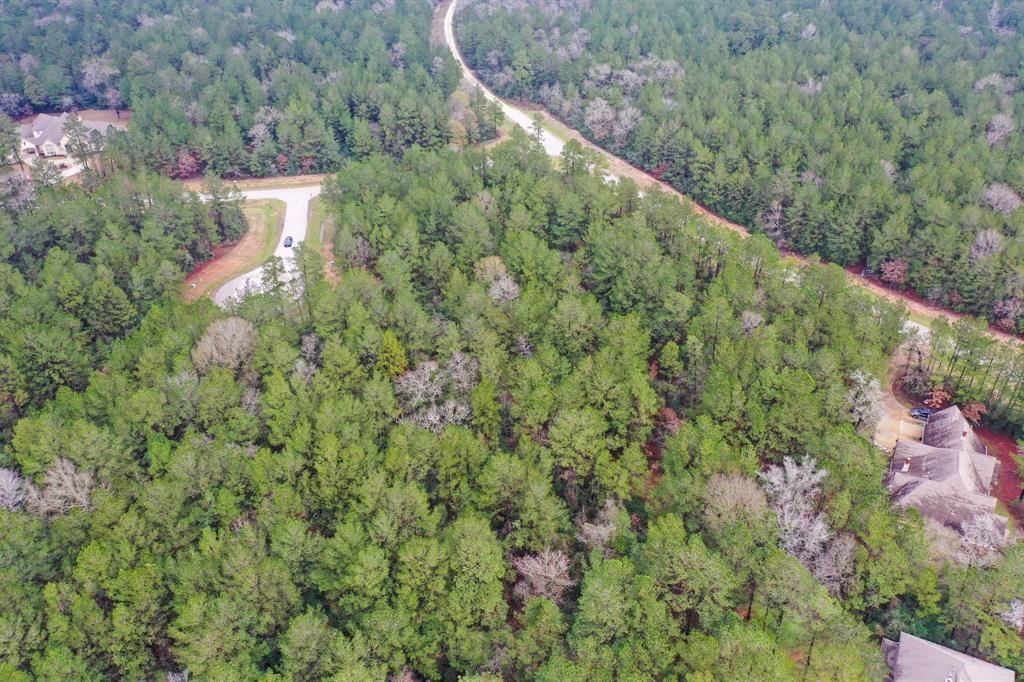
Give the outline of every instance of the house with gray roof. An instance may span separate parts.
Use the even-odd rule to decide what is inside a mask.
[[[20,147],[22,155],[41,157],[68,156],[70,152],[69,146],[70,140],[65,130],[69,117],[74,114],[63,113],[58,115],[42,114],[37,115],[31,122],[24,124],[20,127],[21,143]],[[88,135],[96,131],[105,136],[113,125],[109,123],[82,120],[82,125]]]
[[[901,439],[896,445],[886,480],[886,484],[896,504],[902,507],[914,507],[922,516],[961,534],[965,523],[986,520],[1006,537],[1008,528],[1005,518],[996,513],[997,499],[988,493],[998,475],[999,461],[987,454],[987,449],[976,436],[971,425],[955,405],[932,414],[926,425],[922,442]]]
[[[891,672],[888,679],[892,682],[1015,682],[1015,672],[914,636],[901,632],[899,642],[882,639],[882,649]]]

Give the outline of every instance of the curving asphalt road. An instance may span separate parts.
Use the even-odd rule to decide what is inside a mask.
[[[290,257],[294,249],[284,246],[285,237],[292,236],[293,246],[303,241],[307,232],[310,200],[321,193],[321,185],[311,186],[269,189],[240,190],[241,195],[247,200],[274,199],[283,201],[286,205],[282,233],[274,253],[285,262],[286,279],[290,279],[294,268]],[[228,282],[215,292],[213,298],[216,304],[223,307],[231,299],[247,289],[256,290],[260,287],[263,269],[263,265]]]
[[[444,19],[444,37],[447,46],[461,68],[464,78],[470,85],[480,88],[488,100],[498,103],[506,117],[529,133],[534,133],[534,125],[533,118],[528,113],[509,104],[497,96],[475,76],[471,69],[465,64],[454,37],[453,24],[453,19],[458,0],[453,0],[447,9]],[[564,142],[545,129],[542,129],[540,142],[548,155],[553,156],[560,156],[564,147]]]

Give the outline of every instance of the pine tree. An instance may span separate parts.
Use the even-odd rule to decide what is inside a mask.
[[[404,373],[408,368],[408,361],[405,348],[391,329],[386,329],[382,334],[377,354],[375,369],[390,377],[396,377]]]

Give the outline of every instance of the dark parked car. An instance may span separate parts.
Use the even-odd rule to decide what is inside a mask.
[[[293,242],[293,238],[290,236],[286,236],[284,242],[284,247],[288,248],[292,246]]]
[[[917,407],[910,410],[910,415],[917,419],[926,420],[936,411],[932,408],[922,407]]]

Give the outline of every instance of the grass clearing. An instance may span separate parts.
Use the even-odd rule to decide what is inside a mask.
[[[323,252],[325,248],[329,248],[333,246],[336,227],[333,217],[327,214],[321,197],[317,196],[311,199],[309,205],[309,219],[305,241],[309,247]],[[334,256],[329,256],[325,253],[325,257],[331,258]]]
[[[268,260],[273,254],[282,233],[286,204],[279,200],[262,199],[245,202],[242,209],[251,228],[238,242],[215,254],[214,258],[200,266],[188,276],[184,283],[182,295],[185,300],[192,301],[211,294],[228,281],[254,269]]]
[[[337,227],[334,217],[327,212],[321,196],[312,198],[309,205],[309,219],[306,237],[304,241],[305,246],[322,254],[325,260],[324,273],[330,283],[335,284],[338,279],[338,274],[333,264],[334,258],[334,243]]]

